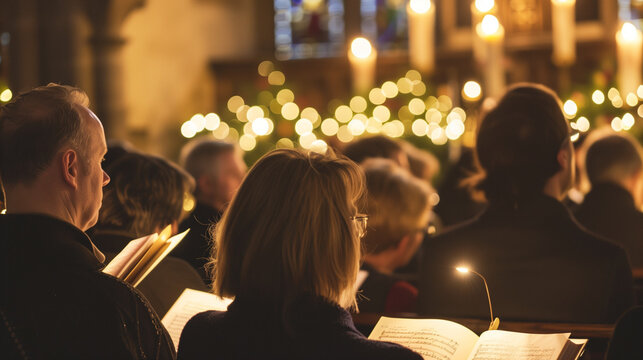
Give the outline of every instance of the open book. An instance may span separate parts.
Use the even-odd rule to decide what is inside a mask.
[[[187,288],[180,296],[162,319],[162,324],[165,326],[177,349],[181,333],[187,322],[195,315],[204,311],[213,310],[226,311],[228,306],[233,301],[230,299],[222,298],[213,294]]]
[[[181,233],[171,237],[171,226],[169,225],[158,234],[156,233],[138,239],[132,240],[102,271],[116,277],[130,284],[135,287],[173,250],[188,233],[189,229]]]
[[[475,333],[463,326],[451,321],[432,319],[407,319],[382,317],[377,324],[370,335],[369,339],[398,343],[419,353],[426,359],[441,360],[574,360],[579,358],[588,340],[569,339],[570,333],[550,334],[530,334],[498,330],[486,331],[478,337]]]

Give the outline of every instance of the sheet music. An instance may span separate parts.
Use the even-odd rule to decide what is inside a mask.
[[[458,324],[444,320],[428,319],[399,319],[382,317],[370,335],[369,339],[398,343],[411,349],[422,355],[425,360],[466,360],[479,337],[468,329]]]
[[[557,360],[571,333],[553,334],[532,334],[518,333],[499,330],[485,332],[481,335],[477,345],[473,351],[469,360]]]
[[[204,311],[213,310],[226,311],[228,306],[233,301],[230,299],[222,298],[213,294],[192,289],[186,288],[181,295],[172,306],[163,318],[162,323],[165,327],[170,335],[175,346],[178,350],[178,346],[181,333],[187,322],[195,315]]]

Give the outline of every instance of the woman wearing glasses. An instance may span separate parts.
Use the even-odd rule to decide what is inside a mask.
[[[188,322],[181,336],[178,359],[393,359],[421,359],[420,355],[398,345],[368,340],[356,330],[347,309],[355,306],[355,282],[360,260],[360,235],[364,233],[365,217],[357,210],[364,193],[363,174],[356,164],[347,159],[289,150],[276,150],[264,156],[251,169],[215,231],[215,246],[213,252],[213,289],[215,294],[236,298],[226,312],[211,311],[198,314]]]

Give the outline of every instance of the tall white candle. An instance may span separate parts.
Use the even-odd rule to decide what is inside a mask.
[[[494,14],[496,9],[494,0],[476,0],[471,3],[472,33],[472,45],[474,58],[477,64],[481,64],[485,62],[485,48],[484,43],[476,31],[477,26],[482,20],[485,15],[490,14]]]
[[[576,58],[575,39],[575,4],[576,0],[551,0],[552,8],[552,24],[553,50],[552,59],[554,63],[559,66],[568,66],[574,63]]]
[[[503,26],[499,22],[497,18],[493,15],[485,15],[483,19],[476,28],[477,35],[482,39],[485,50],[486,58],[483,64],[482,63],[485,82],[485,91],[490,98],[498,99],[504,94],[505,88],[505,77],[503,63],[503,44],[505,31]]]
[[[633,24],[626,21],[616,35],[618,66],[618,75],[617,79],[621,96],[625,99],[629,93],[636,93],[637,88],[641,83],[641,74],[643,37],[641,31],[636,28]]]
[[[375,78],[377,52],[368,40],[362,37],[358,37],[352,41],[348,56],[351,67],[353,88],[356,93],[365,93],[369,91],[374,84]]]
[[[428,74],[434,71],[435,57],[435,7],[430,0],[410,0],[406,8],[408,20],[409,56],[411,66],[423,73]]]

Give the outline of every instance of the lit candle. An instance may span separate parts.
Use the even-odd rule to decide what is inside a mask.
[[[559,66],[568,66],[574,63],[576,55],[575,44],[575,0],[551,0],[552,6],[552,25],[553,47],[553,52],[552,59],[554,63]]]
[[[625,22],[620,30],[616,34],[618,66],[618,81],[620,93],[624,99],[631,93],[635,93],[641,82],[641,69],[643,37],[640,31],[631,22]]]
[[[411,66],[423,73],[429,74],[434,70],[435,56],[435,42],[434,38],[435,16],[435,8],[430,0],[410,0],[407,7],[409,46],[409,56]]]
[[[472,47],[475,61],[479,64],[481,64],[485,62],[484,44],[482,40],[478,35],[476,30],[477,26],[482,20],[485,15],[495,13],[495,0],[475,0],[471,5],[473,36],[473,40]]]
[[[374,83],[375,76],[377,52],[368,40],[362,37],[358,37],[352,41],[348,56],[351,67],[354,92],[359,93],[365,93],[371,89]]]
[[[485,15],[482,21],[477,25],[476,30],[478,36],[482,39],[484,48],[486,54],[484,63],[482,64],[485,81],[485,91],[489,97],[497,99],[503,95],[505,90],[505,77],[503,65],[503,53],[504,29],[497,19],[494,15]]]

